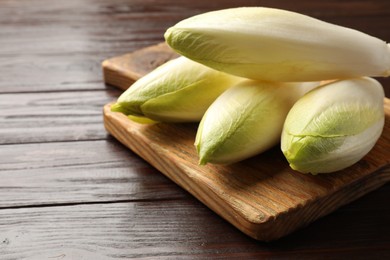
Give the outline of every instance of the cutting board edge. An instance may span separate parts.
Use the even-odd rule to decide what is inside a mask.
[[[116,128],[115,123],[120,124],[120,120],[117,113],[111,112],[109,108],[111,103],[104,105],[104,124],[107,131],[123,144],[152,165],[167,177],[187,191],[220,216],[229,222],[244,233],[255,239],[263,241],[272,241],[291,233],[297,229],[306,226],[315,220],[328,214],[340,207],[372,191],[390,181],[390,168],[387,166],[366,176],[364,179],[360,179],[357,183],[351,183],[347,186],[351,186],[362,187],[361,181],[364,181],[366,189],[362,192],[360,188],[356,188],[354,193],[349,192],[345,192],[347,187],[337,190],[327,196],[310,200],[305,205],[298,205],[278,214],[274,216],[268,216],[261,221],[253,221],[253,215],[250,219],[241,214],[228,204],[222,210],[219,205],[225,202],[212,189],[205,186],[200,189],[195,190],[191,188],[185,176],[180,179],[176,178],[181,174],[173,174],[169,172],[173,169],[177,172],[183,171],[183,168],[179,169],[179,166],[166,165],[167,163],[164,159],[154,160],[150,160],[145,154],[145,149],[153,149],[148,142],[143,142],[142,145],[137,147],[136,143],[140,142],[139,138],[127,128],[119,129],[122,133],[121,135]],[[214,193],[215,199],[206,201],[203,197],[206,193],[210,199],[209,193]],[[299,226],[289,223],[291,219],[301,219]],[[278,226],[283,226],[285,230],[277,230]],[[337,204],[333,205],[332,203],[337,196]],[[340,204],[340,197],[343,199]],[[128,119],[124,115],[122,118]],[[164,157],[164,153],[159,155]],[[373,174],[377,177],[372,178]],[[306,214],[309,210],[310,214]]]
[[[278,215],[279,219],[289,214],[288,218],[294,218],[293,214],[298,214],[296,217],[306,216],[307,211],[315,211],[316,213],[306,219],[301,226],[294,228],[292,232],[296,229],[304,227],[313,222],[354,201],[375,190],[389,182],[390,182],[390,165],[387,165],[369,174],[364,177],[354,181],[330,193],[326,196],[321,196],[314,198],[301,207],[292,208],[289,210]],[[337,201],[337,205],[331,205]],[[364,187],[364,190],[361,188]]]
[[[159,66],[172,59],[179,57],[180,55],[176,53],[164,42],[162,42],[149,46],[121,55],[106,59],[101,63],[103,79],[106,84],[113,86],[125,91],[131,85],[149,71],[151,71]],[[148,70],[139,70],[141,68]]]

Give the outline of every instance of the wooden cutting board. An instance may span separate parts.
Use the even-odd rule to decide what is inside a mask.
[[[110,103],[104,107],[104,123],[107,131],[127,147],[135,152],[173,181],[189,192],[215,212],[248,235],[256,239],[264,241],[275,240],[292,232],[381,186],[390,180],[390,99],[385,99],[386,120],[383,134],[372,151],[356,164],[342,171],[330,174],[313,176],[299,173],[290,169],[279,148],[276,147],[262,154],[241,162],[228,166],[214,165],[198,166],[198,159],[194,145],[197,124],[164,124],[144,125],[133,122],[122,114],[110,112]],[[176,56],[166,45],[161,44],[128,54],[103,61],[103,69],[106,82],[125,90],[130,84],[159,64]]]

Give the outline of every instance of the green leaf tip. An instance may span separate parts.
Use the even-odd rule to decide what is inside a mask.
[[[125,108],[124,110],[120,103],[116,103],[112,105],[110,109],[112,113],[113,112],[119,112],[125,114]]]

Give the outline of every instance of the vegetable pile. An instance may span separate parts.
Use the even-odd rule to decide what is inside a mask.
[[[166,63],[137,81],[121,95],[110,110],[123,113],[132,119],[142,122],[148,119],[158,122],[200,122],[195,142],[200,164],[212,163],[229,164],[251,157],[281,143],[281,148],[292,169],[305,173],[328,173],[344,169],[356,163],[370,151],[382,133],[384,125],[383,88],[373,77],[390,76],[390,45],[381,40],[358,31],[328,23],[300,14],[284,10],[258,7],[242,7],[209,12],[185,19],[167,30],[164,36],[169,46],[182,56]]]

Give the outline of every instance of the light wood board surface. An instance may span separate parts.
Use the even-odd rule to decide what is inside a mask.
[[[110,112],[110,103],[104,107],[104,121],[107,131],[122,143],[143,158],[169,178],[189,192],[214,211],[246,234],[256,239],[267,241],[277,239],[286,235],[297,229],[306,225],[348,203],[381,186],[390,180],[390,101],[385,99],[386,122],[383,134],[372,151],[359,162],[345,170],[331,174],[314,176],[291,171],[278,146],[267,152],[242,162],[227,166],[213,165],[199,166],[194,143],[197,124],[167,124],[143,125],[133,122],[122,114]],[[130,82],[136,80],[135,73],[131,71],[132,67],[124,64],[143,64],[132,60],[133,58],[142,59],[142,55],[152,50],[145,60],[149,60],[160,56],[158,49],[166,50],[166,45],[160,44],[134,53],[113,58],[103,63],[103,71],[109,83],[114,85],[121,81],[120,88],[125,89],[123,82]],[[165,53],[159,60],[173,58]],[[114,79],[120,74],[119,81]],[[140,67],[139,71],[148,71]],[[110,72],[106,73],[108,64]],[[122,79],[128,77],[127,81]],[[126,70],[130,72],[122,73]]]

